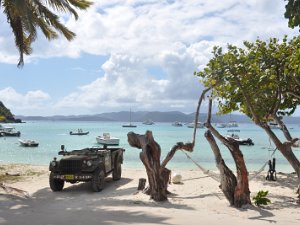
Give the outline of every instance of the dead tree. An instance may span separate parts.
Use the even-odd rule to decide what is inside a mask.
[[[161,154],[161,150],[160,146],[154,139],[151,131],[146,131],[145,135],[135,134],[134,132],[130,132],[127,134],[128,138],[128,142],[131,146],[143,150],[140,154],[140,158],[144,165],[145,166],[149,185],[144,192],[150,195],[150,197],[156,201],[162,201],[167,200],[167,196],[168,192],[167,188],[170,175],[170,171],[166,167],[167,163],[172,159],[175,154],[177,150],[184,150],[189,152],[193,151],[195,145],[196,131],[196,125],[198,121],[200,107],[205,95],[210,89],[209,87],[203,91],[201,96],[199,100],[195,116],[194,125],[193,135],[191,143],[187,143],[179,142],[172,147],[170,151],[162,162],[160,160]]]
[[[248,178],[248,173],[242,153],[239,148],[239,144],[232,138],[226,138],[219,133],[211,124],[211,115],[212,101],[210,98],[209,103],[208,116],[206,124],[205,124],[208,130],[205,134],[205,136],[209,143],[215,156],[217,166],[220,172],[221,180],[220,187],[226,197],[230,203],[232,205],[239,208],[246,204],[251,204],[249,185]],[[218,146],[214,138],[214,136],[222,142],[229,150],[233,158],[236,165],[237,175],[236,177],[231,170],[227,167],[222,157]]]
[[[144,192],[150,195],[151,198],[156,201],[163,201],[167,200],[167,194],[169,193],[167,189],[170,175],[170,170],[166,168],[167,163],[172,159],[177,150],[182,149],[190,152],[193,151],[192,143],[183,144],[182,142],[178,142],[177,144],[173,146],[171,150],[167,155],[165,159],[160,164],[161,150],[160,146],[154,139],[151,131],[146,131],[145,135],[135,134],[134,132],[130,132],[127,134],[128,138],[128,142],[131,146],[142,150],[140,153],[140,158],[144,165],[145,166],[149,185]]]

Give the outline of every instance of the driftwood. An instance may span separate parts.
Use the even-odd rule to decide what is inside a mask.
[[[137,190],[144,190],[146,182],[146,179],[145,178],[141,178],[140,177],[138,186]]]
[[[128,142],[131,146],[142,150],[140,153],[140,158],[143,163],[145,167],[148,179],[149,186],[144,190],[144,193],[149,194],[151,198],[157,201],[163,201],[167,200],[167,195],[169,192],[167,189],[169,181],[171,171],[166,168],[167,163],[172,159],[177,150],[182,149],[188,151],[193,151],[193,143],[185,143],[179,142],[173,146],[171,150],[167,155],[165,159],[160,164],[161,150],[160,146],[154,139],[151,131],[146,131],[145,135],[135,134],[134,132],[130,132],[127,134],[128,138]]]
[[[16,188],[8,186],[3,183],[0,183],[0,188],[2,188],[6,193],[10,193],[20,195],[22,197],[28,198],[29,197],[29,193],[26,191]]]

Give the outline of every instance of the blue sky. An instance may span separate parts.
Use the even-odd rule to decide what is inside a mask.
[[[77,21],[65,14],[61,18],[66,26],[77,34],[76,40],[69,42],[62,37],[49,43],[41,34],[33,45],[34,54],[25,57],[25,65],[23,69],[17,69],[18,53],[14,45],[14,40],[10,29],[3,14],[0,14],[0,99],[15,115],[46,115],[95,114],[105,112],[127,110],[149,110],[194,112],[201,91],[201,86],[192,73],[201,69],[208,61],[211,56],[212,47],[216,45],[225,46],[229,42],[240,46],[244,40],[254,41],[258,37],[264,40],[274,37],[281,39],[286,34],[291,36],[299,34],[298,30],[293,30],[287,27],[287,21],[284,17],[284,0],[229,0],[217,1],[197,0],[121,0],[99,0],[87,11],[79,12],[80,17]],[[300,110],[295,114],[300,116]]]

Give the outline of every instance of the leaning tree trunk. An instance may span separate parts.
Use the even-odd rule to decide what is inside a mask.
[[[234,160],[236,167],[237,172],[236,181],[236,187],[234,182],[231,176],[234,175],[225,169],[226,173],[224,173],[224,176],[228,176],[227,178],[223,178],[226,183],[228,179],[231,183],[228,186],[226,190],[229,193],[233,193],[233,199],[228,199],[231,204],[238,208],[242,207],[242,206],[247,204],[251,204],[249,185],[248,178],[248,173],[244,159],[242,154],[239,148],[239,144],[233,139],[226,139],[221,135],[212,127],[208,125],[208,130],[222,142],[229,150]],[[207,133],[208,137],[208,141],[210,142],[211,146],[214,145],[213,141],[215,140],[209,137],[209,133]],[[233,188],[230,191],[229,188]],[[216,147],[218,145],[215,143]]]
[[[209,142],[215,155],[216,161],[221,174],[221,188],[226,197],[229,201],[231,205],[239,208],[244,205],[251,204],[249,185],[248,178],[248,173],[242,153],[239,148],[239,144],[234,139],[230,138],[226,138],[219,133],[211,124],[212,99],[209,100],[208,115],[206,125],[208,130],[205,134],[206,138]],[[213,135],[221,141],[229,150],[234,160],[236,167],[237,173],[237,177],[235,178],[234,174],[229,170],[225,164],[224,160],[222,159],[220,151],[213,137]]]
[[[213,136],[210,131],[205,131],[205,136],[210,145],[215,157],[217,168],[219,169],[220,173],[220,188],[231,205],[234,205],[235,201],[234,200],[235,194],[235,189],[237,185],[237,181],[235,176],[233,173],[227,166],[221,155],[220,149],[219,148]]]
[[[167,189],[171,171],[166,168],[167,163],[171,160],[175,153],[178,149],[182,149],[188,151],[193,151],[193,144],[191,143],[184,144],[180,142],[173,146],[171,150],[163,161],[164,162],[160,163],[161,151],[160,145],[154,140],[153,136],[151,131],[146,131],[145,135],[141,135],[130,132],[127,134],[128,138],[128,143],[133,147],[141,149],[140,158],[144,165],[145,166],[148,179],[149,186],[146,188],[145,193],[150,195],[151,198],[156,201],[162,201],[167,200],[167,194],[169,193]]]
[[[237,185],[235,189],[234,202],[235,207],[240,207],[247,204],[251,204],[250,194],[248,178],[248,173],[245,162],[243,156],[243,155],[239,148],[239,145],[234,139],[232,144],[231,142],[229,147],[228,145],[228,147],[233,157],[236,165],[237,173]]]

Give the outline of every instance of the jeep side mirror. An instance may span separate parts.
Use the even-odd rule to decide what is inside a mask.
[[[63,145],[61,145],[61,151],[64,151],[65,150],[65,146]]]

